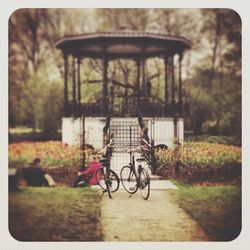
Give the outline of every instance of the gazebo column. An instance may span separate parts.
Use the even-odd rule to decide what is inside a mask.
[[[72,67],[72,91],[73,107],[73,114],[75,117],[76,113],[76,62],[75,57],[73,54]]]
[[[108,104],[109,106],[108,99],[108,74],[107,76],[108,68],[108,60],[106,55],[104,55],[103,58],[103,90],[102,107],[102,113],[105,117],[108,113]]]
[[[165,116],[166,118],[169,114],[168,113],[168,94],[169,96],[168,89],[168,58],[167,55],[164,59],[165,73],[165,105],[164,110]]]
[[[137,75],[136,90],[136,102],[138,106],[140,103],[140,76],[141,78],[140,69],[140,60],[138,60],[140,59],[136,60],[137,70]]]
[[[77,87],[78,85],[77,89],[78,91],[77,95],[78,109],[78,115],[81,115],[81,68],[80,70],[81,66],[81,61],[79,57],[77,59]]]
[[[68,114],[68,56],[65,52],[63,55],[64,59],[64,116],[67,116]]]
[[[183,102],[182,98],[183,100],[182,89],[182,59],[183,55],[181,54],[179,54],[179,113],[181,117],[183,114]]]
[[[143,95],[146,95],[147,93],[147,85],[145,79],[145,58],[142,58],[141,65],[141,84],[143,92]]]
[[[139,77],[140,81],[139,82],[139,92],[141,93],[140,96],[140,105],[141,109],[147,109],[147,102],[145,98],[145,97],[147,93],[147,84],[145,80],[145,58],[143,54],[142,55],[141,59],[140,57],[140,62],[139,66],[140,70]]]
[[[174,55],[172,55],[171,58],[171,76],[172,80],[171,91],[171,105],[172,115],[174,119],[173,121],[174,123],[174,142],[172,143],[176,143],[178,138],[177,137],[177,131],[178,119],[176,111],[175,95],[175,72],[174,59]]]
[[[140,108],[143,109],[147,108],[145,105],[147,104],[145,98],[141,98],[141,97],[145,97],[148,92],[148,87],[145,79],[146,77],[145,66],[146,60],[143,53],[142,54],[137,60],[137,87],[136,85],[137,93],[137,103],[140,104]]]
[[[172,114],[175,114],[175,77],[174,73],[175,75],[174,62],[174,55],[172,55],[171,58],[171,76],[172,80],[171,91],[171,106]]]

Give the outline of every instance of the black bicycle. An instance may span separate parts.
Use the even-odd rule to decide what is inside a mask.
[[[157,166],[156,152],[157,152],[160,150],[168,150],[168,146],[165,144],[159,144],[155,145],[153,140],[148,141],[143,138],[141,139],[142,151],[142,155],[145,159],[147,163],[147,164],[150,168],[151,172],[153,175],[156,174]]]
[[[124,166],[121,170],[120,175],[120,179],[122,184],[124,188],[130,195],[131,196],[136,193],[139,188],[141,193],[141,195],[146,201],[149,197],[150,193],[150,178],[147,172],[140,163],[147,160],[143,157],[137,158],[136,160],[139,164],[136,169],[135,163],[135,159],[134,152],[141,150],[142,146],[139,146],[139,147],[126,151],[131,154],[131,161],[128,166]]]
[[[113,145],[112,140],[101,150],[102,154],[102,158],[98,161],[101,163],[101,167],[96,173],[96,178],[99,185],[102,189],[103,190],[103,194],[106,192],[108,192],[109,198],[112,198],[111,192],[112,193],[118,190],[119,188],[120,181],[118,176],[114,171],[110,169],[110,160],[112,153],[112,147]]]

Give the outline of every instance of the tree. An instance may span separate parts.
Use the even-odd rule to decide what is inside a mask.
[[[9,23],[9,90],[10,126],[20,125],[20,124],[32,126],[36,129],[42,129],[48,132],[59,126],[60,117],[53,116],[53,112],[60,115],[60,105],[62,96],[63,74],[63,60],[59,50],[55,49],[55,41],[66,35],[78,34],[95,31],[114,31],[125,27],[129,30],[161,32],[171,35],[180,35],[186,37],[192,41],[192,50],[186,53],[183,62],[183,82],[185,102],[188,112],[185,118],[191,124],[191,128],[197,133],[208,131],[216,133],[223,131],[238,131],[241,124],[241,83],[241,22],[237,13],[231,10],[218,9],[103,9],[22,9],[15,12],[11,17]],[[128,60],[115,60],[110,62],[108,75],[110,82],[116,82],[113,86],[117,92],[128,96],[132,90],[136,79],[136,71],[135,62]],[[99,83],[102,79],[101,60],[84,59],[81,75],[83,84],[82,89],[84,102],[95,102],[100,98],[101,88]],[[157,96],[159,100],[163,100],[164,94],[163,88],[164,84],[163,74],[164,70],[162,59],[154,58],[147,61],[147,80],[151,80],[152,95]],[[50,108],[51,112],[43,112]],[[238,126],[234,126],[236,122]]]
[[[46,94],[46,102],[43,103],[43,108],[42,112],[44,115],[43,114],[42,127],[43,131],[48,138],[53,138],[56,134],[58,130],[58,129],[61,125],[62,110],[63,100],[63,90],[61,85],[60,82],[55,82],[54,84],[50,85]]]
[[[84,17],[82,17],[82,11],[73,12],[69,10],[51,9],[21,9],[13,13],[9,21],[9,87],[10,91],[9,100],[10,113],[9,111],[10,126],[14,126],[17,124],[31,126],[36,130],[42,128],[43,112],[43,108],[44,104],[51,100],[46,93],[55,80],[62,77],[62,70],[63,64],[61,54],[55,49],[55,42],[64,35],[68,33],[83,32],[81,25],[76,26],[74,21],[79,21],[78,24],[83,24]],[[58,95],[57,99],[62,99]]]
[[[149,9],[98,9],[96,12],[96,17],[98,17],[100,21],[98,27],[97,26],[97,31],[101,30],[102,31],[116,31],[120,29],[124,29],[139,31],[146,31],[148,27],[150,24],[150,14],[151,10]]]
[[[39,120],[36,107],[42,103],[36,97],[35,89],[39,91],[37,94],[42,97],[42,92],[40,92],[37,81],[38,77],[37,77],[39,69],[49,55],[48,44],[42,40],[46,34],[47,26],[48,13],[47,10],[23,9],[15,12],[11,17],[9,23],[9,35],[10,41],[9,45],[10,51],[9,63],[10,73],[10,118],[16,116],[23,122],[28,123],[33,125],[34,129],[38,128]],[[11,125],[16,125],[12,122],[11,118]]]

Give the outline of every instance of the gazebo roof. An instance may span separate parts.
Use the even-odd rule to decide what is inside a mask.
[[[191,46],[191,42],[184,37],[170,36],[162,34],[146,32],[126,31],[117,31],[115,32],[104,32],[92,33],[81,35],[64,37],[56,43],[56,47],[60,49],[65,53],[77,56],[84,57],[101,58],[105,55],[109,58],[113,59],[118,58],[138,58],[143,57],[145,58],[159,56],[165,56],[182,53],[185,49],[189,49]]]

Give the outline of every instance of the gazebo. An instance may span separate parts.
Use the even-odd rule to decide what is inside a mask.
[[[62,51],[64,60],[64,114],[62,122],[62,141],[70,145],[79,143],[89,144],[96,148],[102,147],[108,134],[112,133],[113,139],[122,144],[135,143],[139,138],[144,125],[147,125],[150,137],[154,139],[156,144],[163,143],[170,146],[176,141],[182,143],[184,135],[183,112],[182,67],[182,62],[184,51],[191,48],[191,42],[183,37],[170,36],[163,34],[121,30],[113,32],[100,32],[81,35],[64,37],[56,43],[56,47]],[[83,83],[81,79],[81,75],[84,70],[82,67],[82,63],[85,58],[93,58],[102,60],[102,95],[99,102],[93,103],[83,103],[81,87]],[[124,86],[124,94],[119,96],[114,93],[112,86],[115,84],[122,84],[108,78],[108,68],[111,61],[118,59],[129,59],[134,61],[134,66],[136,70],[136,81],[132,84]],[[147,79],[145,65],[148,58],[159,57],[163,59],[164,65],[164,100],[159,101],[152,98],[151,93],[151,82]],[[132,94],[128,95],[128,88]],[[73,96],[68,96],[70,92]],[[115,106],[116,102],[120,105]],[[72,88],[69,92],[69,86]]]

